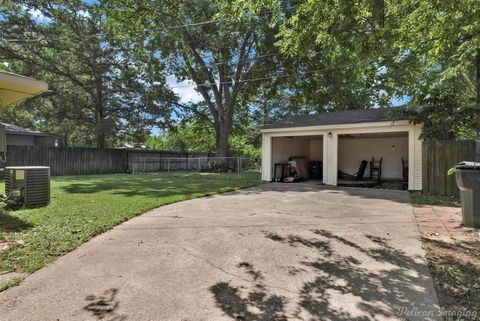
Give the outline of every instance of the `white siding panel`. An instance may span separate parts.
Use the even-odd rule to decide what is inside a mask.
[[[263,133],[262,136],[262,157],[261,176],[263,181],[271,181],[271,175],[272,160],[271,162],[272,157],[272,153],[271,142],[272,138],[269,134]]]
[[[325,139],[326,149],[326,155],[324,155],[324,159],[326,159],[326,173],[326,179],[324,180],[325,184],[337,186],[337,173],[338,143],[338,137],[336,133],[332,133],[332,135],[330,138],[327,134]]]
[[[413,189],[416,190],[422,190],[422,141],[420,138],[422,127],[417,125],[414,129],[414,152],[415,156],[414,173],[414,184]]]

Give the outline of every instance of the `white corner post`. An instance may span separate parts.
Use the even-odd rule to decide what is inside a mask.
[[[409,154],[409,161],[408,168],[409,166],[408,181],[408,190],[422,190],[422,147],[423,149],[422,142],[420,138],[422,128],[419,124],[409,130],[409,146],[408,150]]]
[[[338,159],[338,133],[330,131],[324,135],[324,145],[323,149],[324,157],[324,165],[323,163],[324,169],[323,171],[324,175],[324,180],[323,180],[326,185],[330,185],[335,186],[337,185]]]
[[[272,169],[272,137],[268,134],[266,133],[262,133],[262,158],[261,173],[262,181],[267,181],[267,182],[271,181]]]

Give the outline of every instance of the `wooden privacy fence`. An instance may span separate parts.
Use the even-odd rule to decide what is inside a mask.
[[[456,141],[450,140],[448,141],[424,141],[422,152],[422,178],[423,192],[447,196],[459,196],[459,191],[455,179],[455,175],[448,175],[447,171],[460,161],[473,161],[475,157],[475,141],[468,140],[462,141]]]
[[[176,157],[183,158],[206,157],[207,153],[195,153],[168,151],[149,151],[145,150],[111,149],[81,148],[30,146],[7,146],[7,161],[5,166],[51,166],[51,175],[56,176],[90,174],[123,173],[132,170],[131,163],[133,160],[137,161],[143,158],[153,158]]]

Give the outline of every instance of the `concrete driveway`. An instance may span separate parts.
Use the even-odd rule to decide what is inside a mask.
[[[159,208],[129,221],[97,237],[45,268],[28,277],[21,285],[0,293],[0,320],[191,320],[438,320],[438,304],[406,192],[346,188],[336,189],[304,184],[270,184],[237,192],[183,202]]]

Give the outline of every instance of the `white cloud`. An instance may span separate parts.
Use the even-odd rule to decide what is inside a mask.
[[[77,11],[77,13],[78,15],[86,18],[91,17],[91,16],[90,12],[89,12],[85,10],[81,10]]]
[[[167,83],[171,86],[173,91],[180,97],[181,102],[185,103],[190,102],[198,102],[203,100],[203,97],[196,91],[192,81],[185,80],[179,83],[175,76],[167,76]]]
[[[22,9],[30,14],[35,21],[39,23],[43,23],[47,24],[51,22],[52,22],[52,20],[43,14],[40,10],[33,8],[28,8],[27,6],[21,5]]]

